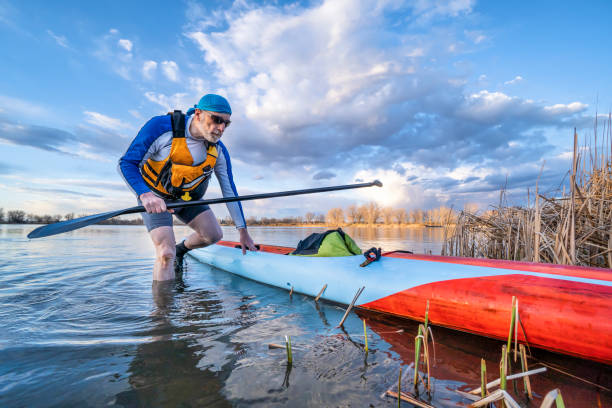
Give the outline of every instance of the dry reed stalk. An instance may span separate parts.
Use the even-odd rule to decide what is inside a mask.
[[[415,390],[419,389],[418,388],[418,370],[420,363],[421,357],[421,344],[423,340],[425,352],[427,356],[426,362],[427,360],[428,379],[427,383],[429,384],[429,362],[427,350],[427,341],[426,341],[428,334],[427,330],[428,322],[429,300],[427,300],[425,315],[424,320],[424,325],[419,325],[418,330],[417,336],[415,338],[415,370],[413,382]],[[429,390],[429,386],[427,386],[428,392]]]
[[[574,375],[553,365],[548,364],[534,359],[538,364],[543,366],[543,368],[549,368],[552,370],[567,376],[585,383],[591,386],[608,392],[612,392],[612,388],[609,388],[588,380],[584,378]]]
[[[400,406],[399,404],[400,400],[402,400],[410,403],[418,407],[425,408],[434,408],[433,406],[416,399],[413,397],[407,394],[402,392],[401,394],[391,391],[387,391],[385,395],[398,399],[398,407]]]
[[[505,390],[499,389],[492,393],[488,396],[484,398],[469,405],[471,407],[479,407],[484,406],[497,401],[500,401],[508,406],[512,408],[521,408],[520,406]]]
[[[500,193],[499,205],[479,216],[465,211],[461,213],[454,228],[445,241],[444,250],[445,255],[505,259],[612,268],[612,149],[612,115],[608,115],[607,132],[594,144],[598,154],[582,156],[581,151],[594,151],[586,140],[580,148],[576,132],[574,135],[574,149],[569,174],[569,189],[556,192],[556,196],[548,197],[542,194],[538,176],[533,202],[529,196],[528,207],[507,206],[505,187]]]
[[[481,358],[481,398],[485,398],[488,393],[488,391],[486,387],[487,382],[486,381],[486,364],[484,358]]]
[[[539,205],[539,180],[543,171],[544,167],[544,163],[543,163],[537,180],[536,181],[535,204],[535,209],[533,225],[534,235],[534,241],[531,256],[534,262],[540,262],[540,239],[541,217]]]
[[[286,347],[286,346],[273,343],[269,343],[268,346],[271,349],[276,348],[281,349],[285,349]]]
[[[542,402],[539,408],[551,408],[555,403],[557,408],[565,408],[564,402],[559,389],[554,389],[547,393]]]
[[[363,286],[357,291],[352,301],[346,310],[344,315],[340,322],[336,328],[342,327],[345,321],[353,307],[358,298],[365,288],[365,286]]]
[[[454,390],[454,392],[462,396],[463,397],[472,401],[477,401],[481,399],[480,397],[458,390]]]
[[[324,292],[327,287],[327,283],[326,285],[325,283],[323,287],[315,298],[315,301],[318,302],[318,300],[319,300],[321,296]]]
[[[547,367],[543,367],[525,372],[510,375],[505,378],[508,380],[513,380],[525,377],[526,376],[542,373],[547,371]],[[486,384],[486,388],[488,389],[492,388],[501,384],[501,379],[499,378],[495,380]],[[474,389],[468,392],[475,395],[481,393],[481,387]]]
[[[503,391],[507,389],[507,365],[508,361],[507,356],[507,350],[506,345],[502,345],[502,355],[500,363],[500,387]]]
[[[430,381],[430,360],[429,356],[428,337],[428,333],[427,329],[423,328],[424,334],[424,339],[423,337],[424,349],[424,360],[426,364],[427,376],[426,389],[429,394],[431,392]]]
[[[528,371],[528,367],[526,351],[524,345],[522,344],[521,343],[520,347],[521,367],[523,372],[524,372]],[[523,377],[525,392],[526,392],[529,399],[531,400],[533,397],[531,389],[530,381],[528,376],[524,376],[526,377]]]

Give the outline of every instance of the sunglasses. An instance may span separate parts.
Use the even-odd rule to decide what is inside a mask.
[[[220,116],[209,113],[207,113],[211,118],[215,124],[224,124],[226,129],[231,124],[231,120],[226,120]]]

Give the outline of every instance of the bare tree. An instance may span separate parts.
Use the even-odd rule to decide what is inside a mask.
[[[359,223],[363,221],[363,219],[362,215],[357,206],[353,204],[354,205],[350,205],[347,209],[347,215],[349,222],[355,224]]]
[[[11,210],[10,212],[9,210],[7,214],[8,218],[8,223],[15,223],[13,224],[24,223],[26,220],[26,214],[24,211],[18,210]]]
[[[424,214],[422,210],[418,209],[411,211],[411,221],[415,224],[423,224],[424,222]]]
[[[3,208],[0,208],[0,223],[4,222],[4,212]]]
[[[366,214],[365,221],[369,224],[375,224],[378,220],[380,218],[381,212],[380,206],[376,202],[372,201],[365,206],[366,208]]]
[[[306,223],[310,224],[314,222],[315,218],[315,214],[311,212],[306,212],[305,217],[304,216]]]
[[[325,216],[322,214],[316,214],[315,217],[314,222],[319,223],[324,223],[325,221]]]
[[[407,224],[409,221],[408,213],[407,212],[404,208],[402,208],[394,210],[394,219],[397,224]]]
[[[381,211],[382,216],[384,224],[389,225],[393,223],[394,222],[395,210],[391,207],[383,207]]]
[[[333,208],[328,211],[327,215],[326,220],[327,223],[333,225],[339,225],[344,224],[345,219],[343,210],[340,208]]]

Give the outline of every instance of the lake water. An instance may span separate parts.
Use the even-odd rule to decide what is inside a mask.
[[[118,406],[123,407],[232,407],[361,407],[398,406],[396,401],[380,395],[397,383],[398,368],[411,372],[417,323],[358,311],[350,314],[343,330],[334,328],[345,311],[338,306],[299,295],[289,297],[288,292],[249,281],[188,259],[183,282],[151,285],[153,250],[143,226],[95,226],[48,238],[29,240],[25,237],[33,225],[0,225],[0,407]],[[479,386],[481,357],[487,361],[490,381],[498,370],[500,342],[434,326],[436,357],[432,368],[433,396],[423,398],[435,406],[465,406],[469,402],[454,392]],[[346,229],[362,248],[376,247],[440,253],[442,229],[387,229]],[[567,406],[612,406],[612,394],[561,373],[550,371],[531,380],[537,399],[526,406],[539,406],[543,394],[556,387],[561,388]],[[540,351],[536,356],[580,377],[610,387],[612,379],[611,367]],[[257,243],[291,246],[319,228],[250,228]],[[294,363],[288,367],[284,350],[268,349],[268,343],[283,343],[285,334],[292,336]],[[370,352],[365,354],[362,318],[366,320]],[[233,228],[224,228],[225,239],[236,240],[238,236]],[[188,229],[177,226],[177,237],[183,237]]]

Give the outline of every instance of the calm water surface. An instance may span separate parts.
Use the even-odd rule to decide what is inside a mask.
[[[289,297],[288,292],[246,280],[188,259],[183,283],[151,284],[153,250],[143,226],[96,226],[53,237],[29,241],[26,236],[33,226],[0,225],[0,407],[112,406],[131,407],[249,406],[338,407],[398,406],[395,400],[380,398],[383,392],[396,384],[399,367],[410,373],[417,323],[352,312],[345,324],[345,330],[334,329],[345,311],[335,305],[296,295]],[[436,357],[432,371],[434,390],[430,403],[436,406],[463,406],[469,403],[454,392],[479,385],[480,357],[486,358],[491,381],[499,360],[500,342],[435,327]],[[378,245],[385,250],[400,249],[440,253],[442,229],[346,229],[363,249]],[[525,406],[538,406],[544,393],[559,386],[569,406],[612,406],[612,396],[587,384],[552,371],[532,379],[537,401]],[[610,367],[545,353],[538,357],[600,384],[612,384]],[[256,242],[292,246],[316,229],[299,228],[250,228]],[[283,350],[268,350],[268,343],[283,343],[285,334],[293,336],[294,364],[289,367]],[[367,320],[370,352],[365,355],[362,318]],[[224,228],[225,239],[236,240],[238,236],[233,228]],[[177,236],[184,236],[187,229],[177,226]]]

